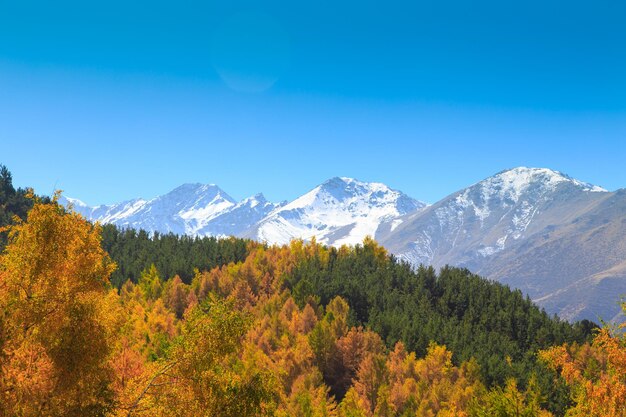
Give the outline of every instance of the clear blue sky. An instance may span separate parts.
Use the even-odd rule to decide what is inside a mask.
[[[0,0],[0,162],[11,168],[17,186],[33,186],[42,194],[58,188],[91,204],[114,202],[138,196],[153,197],[185,182],[216,183],[237,199],[262,191],[272,200],[291,199],[332,176],[345,176],[384,182],[417,198],[431,202],[505,168],[521,165],[549,167],[612,190],[626,186],[626,3],[622,1],[334,1],[301,2],[273,1],[58,1]]]

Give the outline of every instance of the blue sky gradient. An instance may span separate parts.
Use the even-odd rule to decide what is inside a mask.
[[[104,2],[0,0],[0,162],[11,168],[17,185],[32,185],[42,194],[58,188],[91,204],[108,203],[140,196],[152,197],[185,182],[213,182],[238,199],[263,191],[270,200],[291,199],[335,175],[384,182],[417,198],[431,202],[494,173],[518,165],[549,167],[612,190],[626,186],[626,2],[541,1],[339,2],[206,2],[112,1]]]

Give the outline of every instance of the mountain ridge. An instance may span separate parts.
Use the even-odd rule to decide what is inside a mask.
[[[332,246],[353,245],[361,242],[365,236],[372,236],[390,252],[414,265],[425,264],[439,268],[449,264],[464,267],[484,276],[520,289],[551,312],[570,320],[585,318],[596,320],[601,316],[609,320],[616,319],[619,309],[601,302],[612,293],[626,293],[626,264],[620,267],[620,259],[626,259],[626,247],[619,236],[626,236],[626,227],[622,213],[626,213],[626,192],[612,192],[547,168],[517,167],[505,170],[451,194],[433,204],[427,204],[381,183],[360,181],[349,177],[332,177],[290,202],[271,203],[261,193],[237,202],[215,184],[184,184],[165,194],[149,200],[136,199],[112,205],[90,207],[76,199],[68,198],[61,203],[74,203],[74,208],[90,219],[125,227],[142,228],[150,232],[189,234],[199,236],[238,236],[274,244],[284,244],[295,238],[308,240],[314,237],[318,242]]]

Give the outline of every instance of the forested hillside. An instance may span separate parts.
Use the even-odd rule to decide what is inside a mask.
[[[588,340],[595,325],[585,320],[573,325],[549,316],[523,297],[520,291],[513,291],[503,285],[485,280],[463,269],[446,267],[437,274],[433,268],[419,268],[416,272],[406,263],[399,262],[385,253],[374,241],[366,240],[365,244],[350,250],[323,247],[314,243],[299,250],[310,250],[309,256],[300,257],[280,281],[281,289],[288,289],[300,308],[309,303],[325,307],[338,295],[347,301],[350,308],[349,325],[369,327],[380,335],[389,348],[399,341],[419,355],[425,355],[431,341],[443,344],[455,351],[454,362],[458,363],[475,358],[480,366],[483,379],[487,384],[504,384],[510,376],[526,382],[533,371],[542,375],[545,368],[537,367],[535,355],[538,349],[566,342],[583,342]],[[177,276],[185,284],[192,283],[195,271],[207,271],[223,265],[241,263],[267,247],[240,239],[191,238],[156,234],[151,238],[146,232],[120,231],[111,224],[103,227],[102,245],[116,263],[117,269],[111,274],[111,282],[118,287],[127,280],[136,283],[147,276],[158,274],[161,280]],[[511,364],[504,361],[506,357],[511,358]]]
[[[365,182],[345,177],[333,177],[290,202],[270,203],[260,194],[237,202],[214,184],[184,184],[165,194],[147,200],[139,198],[108,205],[89,206],[77,199],[62,197],[59,202],[85,216],[88,220],[165,235],[169,233],[192,236],[233,236],[273,244],[287,244],[293,239],[315,240],[327,246],[355,245],[370,235],[391,253],[417,267],[422,264],[439,269],[447,265],[466,268],[479,275],[520,290],[548,312],[570,321],[583,320],[618,322],[624,320],[619,307],[619,296],[626,291],[626,245],[623,238],[626,233],[626,223],[622,221],[626,206],[626,190],[612,192],[547,168],[518,167],[500,172],[429,205],[380,183]],[[118,270],[112,281],[127,278],[126,271]],[[168,261],[159,266],[169,273],[171,269]],[[191,269],[187,264],[184,279],[190,279]],[[133,268],[134,278],[141,271]]]
[[[13,189],[9,172],[3,169],[2,205],[7,244],[0,257],[0,416],[368,416],[626,416],[626,343],[618,329],[599,329],[591,322],[570,323],[546,315],[518,292],[455,267],[414,269],[392,257],[371,238],[354,247],[332,248],[296,240],[285,246],[268,246],[241,239],[192,238],[99,227],[47,199],[41,199]]]
[[[321,247],[309,257],[304,257],[286,274],[283,286],[290,290],[296,302],[302,307],[308,300],[325,307],[336,295],[343,297],[351,307],[350,324],[369,327],[380,335],[389,347],[401,340],[410,350],[424,356],[431,341],[449,346],[455,353],[455,362],[477,358],[485,382],[503,384],[509,376],[527,380],[530,368],[540,373],[534,355],[538,349],[566,342],[583,342],[589,338],[595,325],[587,321],[571,324],[549,316],[523,297],[519,290],[513,291],[505,286],[485,280],[463,269],[446,267],[437,274],[433,268],[419,268],[416,272],[407,264],[390,257],[372,241],[366,241],[365,246],[358,246],[352,251]],[[111,282],[119,288],[127,279],[137,284],[143,274],[156,271],[162,277],[179,277],[184,284],[191,284],[195,271],[206,271],[226,264],[243,262],[260,245],[240,239],[195,238],[184,236],[154,234],[151,238],[145,231],[120,230],[111,225],[104,225],[102,245],[118,266],[111,276]],[[511,357],[513,366],[502,360],[505,356]]]
[[[368,240],[351,250],[320,249],[312,256],[304,258],[286,276],[284,283],[300,306],[310,299],[318,300],[325,306],[337,295],[349,302],[353,324],[369,327],[380,335],[389,347],[402,340],[406,347],[420,355],[424,355],[432,341],[445,345],[453,350],[456,363],[476,358],[487,383],[504,383],[509,376],[528,377],[530,368],[536,370],[534,354],[538,349],[566,342],[582,342],[588,339],[595,325],[587,320],[573,324],[549,316],[538,308],[518,290],[514,291],[503,285],[483,279],[464,269],[445,267],[437,274],[433,268],[420,267],[416,272],[406,263],[398,262],[373,241]],[[504,361],[505,356],[512,359],[511,364]]]
[[[188,284],[177,276],[164,276],[155,265],[145,269],[136,282],[128,280],[118,289],[109,283],[116,264],[102,248],[102,229],[53,203],[39,203],[29,212],[27,221],[11,226],[8,245],[0,257],[0,348],[0,415],[31,416],[259,416],[538,416],[563,415],[569,407],[571,415],[624,416],[624,341],[604,329],[589,343],[590,323],[571,325],[546,316],[516,292],[457,269],[415,271],[396,261],[371,239],[354,248],[329,249],[318,244],[295,241],[288,246],[268,247],[244,241],[245,259],[196,272]],[[140,235],[121,233],[126,249]]]

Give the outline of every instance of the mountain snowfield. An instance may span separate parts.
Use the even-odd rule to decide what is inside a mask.
[[[415,212],[425,207],[425,203],[413,199],[380,183],[367,183],[344,177],[336,177],[327,181],[295,200],[275,210],[253,228],[246,233],[246,237],[270,243],[285,244],[295,238],[302,238],[308,240],[315,237],[318,242],[334,246],[360,244],[367,235],[374,237],[379,226],[383,221],[390,221],[406,214]]]
[[[261,193],[238,202],[214,184],[184,184],[166,194],[149,200],[137,199],[116,204],[91,207],[74,198],[62,197],[61,204],[71,204],[74,210],[80,213],[88,219],[106,224],[113,224],[125,228],[143,229],[149,232],[184,234],[198,236],[237,236],[258,222],[280,205],[268,202]]]
[[[321,243],[337,246],[345,244],[353,245],[362,242],[367,235],[374,236],[380,224],[424,208],[426,204],[379,183],[368,183],[345,177],[336,177],[327,181],[290,203],[270,203],[261,193],[237,202],[216,185],[185,184],[164,195],[148,200],[138,199],[116,204],[91,207],[74,198],[63,197],[61,204],[72,204],[74,209],[90,220],[154,232],[184,234],[199,236],[231,236],[246,237],[272,244],[284,244],[296,238],[308,240],[315,238]]]
[[[549,169],[519,167],[501,172],[430,205],[414,199],[381,183],[370,183],[344,177],[332,178],[291,202],[271,203],[259,194],[237,202],[216,185],[185,184],[164,195],[149,200],[137,199],[117,204],[90,207],[76,199],[66,198],[62,201],[91,220],[155,232],[210,236],[238,236],[274,244],[284,244],[295,238],[310,239],[332,246],[353,245],[361,242],[368,235],[372,236],[392,253],[414,265],[424,264],[440,267],[446,264],[465,267],[476,273],[520,289],[549,311],[567,319],[619,320],[618,296],[626,291],[626,190],[611,192]]]

